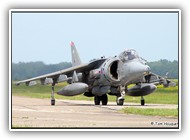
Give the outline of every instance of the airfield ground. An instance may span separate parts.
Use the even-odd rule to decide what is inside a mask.
[[[108,106],[97,106],[93,105],[93,101],[71,100],[66,100],[60,99],[56,100],[56,106],[50,106],[50,100],[48,99],[29,98],[29,97],[18,96],[12,95],[12,128],[17,128],[21,127],[28,128],[37,128],[41,127],[42,128],[48,127],[55,128],[53,127],[64,128],[153,128],[151,127],[158,128],[178,128],[178,118],[174,117],[147,116],[141,115],[125,114],[118,110],[120,110],[125,107],[146,108],[155,108],[176,109],[179,105],[171,104],[147,104],[144,106],[140,106],[139,103],[127,103],[123,106],[117,106],[115,102],[108,102]]]

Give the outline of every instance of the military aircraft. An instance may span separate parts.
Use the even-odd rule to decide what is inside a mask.
[[[134,96],[141,96],[141,105],[145,105],[145,101],[143,96],[147,95],[155,91],[157,87],[155,86],[158,84],[163,84],[165,87],[170,86],[175,86],[175,83],[162,77],[150,72],[150,68],[147,64],[147,61],[140,57],[134,49],[127,49],[122,52],[117,56],[109,57],[108,58],[102,57],[99,59],[95,59],[85,64],[82,63],[78,53],[75,46],[73,42],[71,42],[72,67],[55,72],[48,74],[43,75],[29,79],[21,81],[16,82],[16,85],[21,85],[19,84],[24,83],[28,86],[36,85],[37,84],[36,80],[40,80],[42,85],[50,84],[52,85],[51,100],[51,105],[55,105],[54,91],[54,87],[57,83],[62,82],[67,82],[69,85],[65,86],[57,92],[58,95],[69,96],[73,96],[81,94],[88,97],[94,97],[94,104],[99,106],[101,102],[103,106],[108,104],[108,98],[107,94],[111,95],[116,96],[116,101],[117,105],[123,105],[124,103],[125,95]],[[134,85],[129,88],[128,86],[132,84]]]

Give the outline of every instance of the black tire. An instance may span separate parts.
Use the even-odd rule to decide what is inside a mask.
[[[51,105],[55,105],[55,100],[53,98],[51,101]]]
[[[116,100],[117,105],[118,105],[122,106],[124,103],[124,99],[122,99],[118,100],[119,97],[117,97]]]
[[[107,94],[103,94],[105,95],[102,95],[101,99],[102,97],[102,105],[107,105],[108,101],[108,97]]]
[[[144,106],[145,104],[145,100],[141,100],[141,105]]]
[[[101,98],[99,97],[101,96],[96,96],[95,95],[94,100],[95,105],[100,105]]]

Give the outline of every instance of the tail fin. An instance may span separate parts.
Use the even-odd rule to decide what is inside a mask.
[[[82,64],[81,60],[78,53],[74,44],[75,43],[71,41],[70,45],[71,47],[72,63],[72,66],[77,66],[81,64]]]

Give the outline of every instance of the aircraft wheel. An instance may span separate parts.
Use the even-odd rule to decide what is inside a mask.
[[[122,106],[124,103],[124,99],[119,99],[119,97],[117,97],[116,100],[117,105],[118,105]]]
[[[107,94],[103,94],[105,95],[102,95],[102,105],[107,105],[108,101],[108,99]]]
[[[141,105],[144,106],[145,105],[145,101],[142,95],[141,98]]]
[[[141,105],[144,106],[145,104],[145,100],[143,100],[145,99],[141,100]]]
[[[95,95],[94,100],[95,105],[100,105],[101,98],[99,97],[101,96],[96,96]]]
[[[51,105],[55,105],[55,99],[52,99],[51,101]]]

